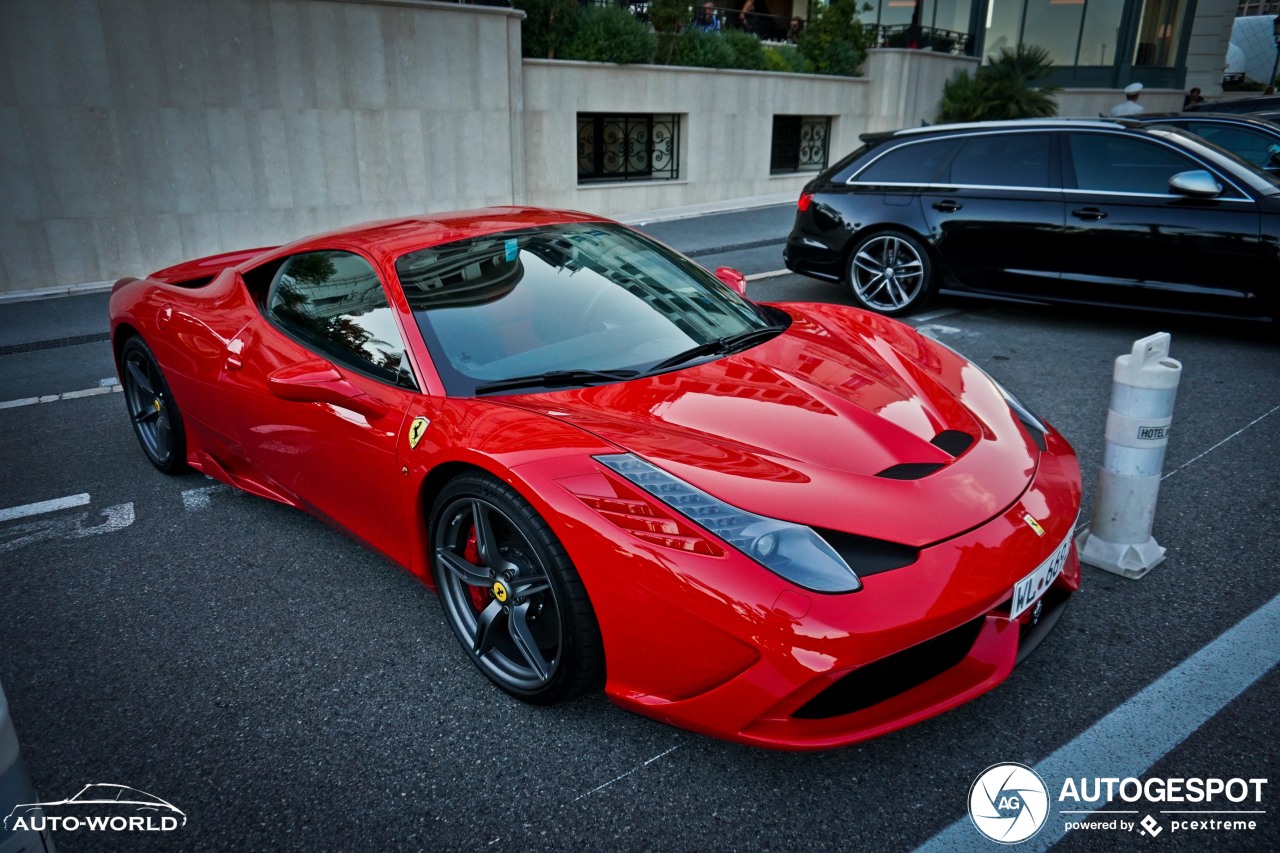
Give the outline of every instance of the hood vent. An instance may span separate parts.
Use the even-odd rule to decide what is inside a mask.
[[[909,566],[919,558],[919,551],[909,546],[824,528],[813,529],[840,555],[859,577],[863,577]]]
[[[921,479],[945,467],[942,463],[904,463],[887,468],[875,475],[881,478],[900,480],[914,480]]]
[[[956,430],[947,430],[940,433],[932,439],[930,443],[954,457],[958,457],[966,451],[973,443],[974,439],[970,434]]]

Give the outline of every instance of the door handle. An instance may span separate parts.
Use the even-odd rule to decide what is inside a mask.
[[[226,357],[224,364],[224,370],[238,370],[243,367],[243,363],[240,357],[234,354],[231,354]]]
[[[952,200],[941,200],[933,203],[932,207],[941,212],[948,213],[957,211],[963,208],[961,204]]]
[[[1072,215],[1077,218],[1087,221],[1096,221],[1106,218],[1107,213],[1096,208],[1084,208],[1071,211]]]

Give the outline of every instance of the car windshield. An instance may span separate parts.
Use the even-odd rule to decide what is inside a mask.
[[[614,381],[734,350],[729,342],[758,343],[776,323],[767,312],[732,291],[700,266],[622,226],[605,223],[571,223],[494,234],[421,249],[399,257],[395,266],[401,285],[448,393],[455,395],[536,390]]]

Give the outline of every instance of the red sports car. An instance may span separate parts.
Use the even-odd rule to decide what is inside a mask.
[[[739,273],[723,268],[714,276],[686,258],[617,223],[578,213],[504,208],[366,224],[289,244],[205,258],[115,284],[110,306],[113,343],[130,418],[147,458],[165,473],[189,466],[237,487],[320,515],[388,556],[437,590],[445,617],[475,665],[501,689],[527,702],[548,703],[598,687],[625,708],[698,732],[766,747],[810,750],[852,743],[920,721],[990,690],[1047,634],[1080,577],[1071,535],[1081,496],[1078,463],[1068,443],[975,365],[909,327],[874,314],[823,304],[754,304]]]

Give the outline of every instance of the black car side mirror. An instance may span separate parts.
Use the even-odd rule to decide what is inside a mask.
[[[1168,186],[1171,193],[1179,195],[1201,198],[1208,198],[1217,197],[1223,191],[1223,187],[1210,172],[1202,170],[1192,170],[1174,174],[1169,180]]]

